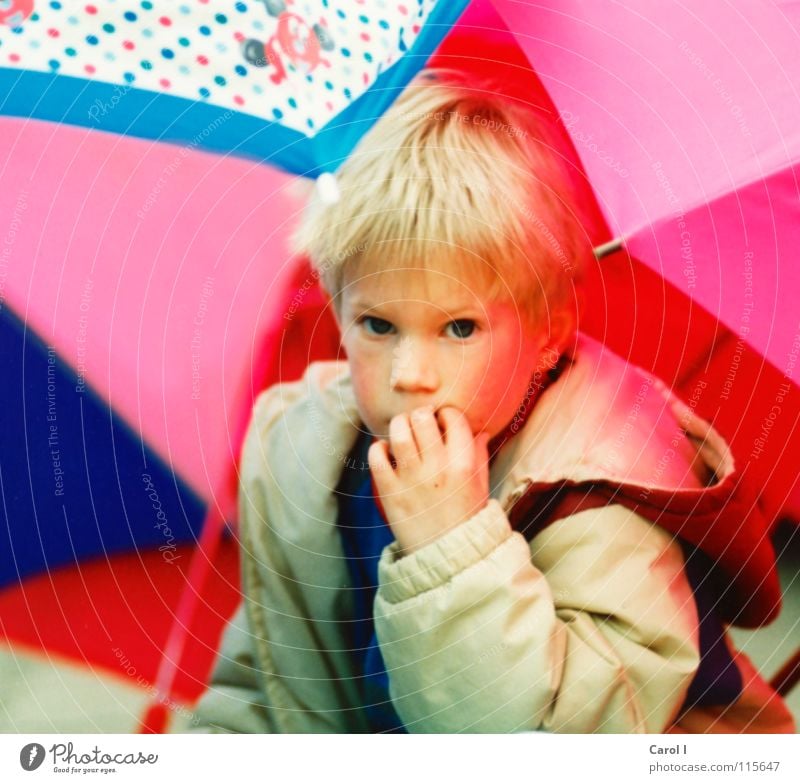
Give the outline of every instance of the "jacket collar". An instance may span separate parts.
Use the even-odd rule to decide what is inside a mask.
[[[498,455],[491,472],[492,495],[508,510],[530,484],[553,484],[568,481],[576,483],[604,481],[623,484],[646,493],[698,491],[713,486],[733,474],[735,467],[730,449],[720,434],[668,389],[658,378],[631,364],[589,336],[579,333],[567,365],[556,381],[544,390],[517,437],[508,442]]]

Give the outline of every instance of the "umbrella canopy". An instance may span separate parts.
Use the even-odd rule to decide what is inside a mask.
[[[633,6],[577,0],[548,0],[534,4],[498,0],[493,4],[521,46],[555,106],[557,116],[571,138],[615,242],[606,249],[623,248],[726,326],[699,353],[693,345],[687,350],[703,362],[690,373],[701,387],[696,405],[734,443],[734,451],[764,486],[768,514],[788,513],[800,519],[800,498],[796,481],[800,457],[797,437],[800,326],[793,300],[800,289],[800,267],[794,259],[800,242],[800,91],[800,6],[768,0],[734,3],[717,0],[691,5],[642,0]],[[676,338],[676,334],[654,335],[659,346]],[[678,342],[686,346],[685,329],[679,325]],[[721,351],[710,350],[722,342],[727,346]],[[728,329],[734,340],[721,339]]]
[[[332,322],[317,321],[324,306],[311,269],[287,263],[286,234],[301,206],[285,171],[314,175],[334,169],[428,56],[465,3],[296,2],[202,4],[140,3],[131,11],[109,4],[87,5],[12,3],[0,29],[0,131],[8,149],[0,173],[0,213],[8,216],[0,265],[0,338],[16,366],[1,406],[19,450],[4,450],[1,474],[9,535],[1,556],[6,581],[93,554],[153,547],[143,580],[164,569],[177,597],[175,568],[188,569],[189,551],[178,544],[235,517],[235,458],[253,398],[269,379],[296,376],[308,360],[336,356],[338,341]],[[598,243],[617,234],[653,271],[622,252],[609,257],[595,272],[592,304],[583,327],[635,362],[648,366],[690,396],[699,371],[706,380],[711,355],[737,365],[740,380],[729,389],[730,421],[755,408],[768,416],[771,400],[742,398],[743,380],[760,359],[754,349],[736,346],[740,324],[719,303],[731,280],[720,268],[737,233],[713,211],[732,201],[741,211],[737,230],[766,224],[759,179],[725,188],[707,172],[699,185],[646,133],[655,115],[621,102],[612,110],[592,96],[613,94],[578,67],[584,34],[613,30],[627,10],[605,5],[599,30],[578,14],[593,14],[590,4],[537,4],[536,9],[498,1],[512,35],[486,0],[473,3],[433,60],[494,77],[514,96],[561,115],[566,153],[584,189]],[[188,628],[192,609],[177,598],[150,653],[171,663],[136,661],[162,695],[173,692],[181,659],[174,628]],[[691,232],[694,286],[675,205],[675,192]],[[613,58],[598,43],[590,59],[606,77]],[[108,644],[94,643],[91,658],[119,666]],[[760,362],[760,377],[775,387],[784,374]],[[721,407],[706,393],[697,408],[709,418]],[[195,591],[204,578],[190,569],[179,573]],[[20,638],[41,638],[41,629],[29,619]],[[214,546],[201,550],[207,570],[215,571]],[[678,120],[663,118],[689,150]],[[752,215],[743,206],[748,187],[755,188]],[[780,426],[786,426],[793,408],[784,398]],[[302,86],[305,104],[287,90],[289,83]],[[598,116],[562,95],[584,98]],[[708,387],[722,390],[726,366]],[[66,653],[78,656],[88,648],[77,642]],[[113,559],[104,585],[117,581]],[[631,76],[628,63],[610,82]],[[204,636],[206,658],[217,640]],[[779,211],[780,232],[793,230]],[[769,257],[759,245],[753,264]],[[784,190],[770,193],[785,208]],[[601,144],[592,134],[605,121]],[[16,595],[5,606],[28,605]],[[328,66],[341,75],[323,81]]]
[[[768,0],[733,3],[717,0],[691,5],[643,0],[627,7],[610,1],[548,0],[531,4],[498,0],[494,5],[515,35],[558,110],[560,119],[570,134],[614,236],[623,239],[626,248],[723,321],[791,378],[795,371],[800,331],[792,301],[800,286],[800,267],[792,259],[800,242],[800,200],[797,193],[800,168],[800,59],[800,6]]]

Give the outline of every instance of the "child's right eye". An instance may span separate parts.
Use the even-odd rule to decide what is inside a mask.
[[[383,319],[371,316],[364,316],[360,321],[368,333],[375,335],[386,335],[393,329],[393,325],[389,322]]]

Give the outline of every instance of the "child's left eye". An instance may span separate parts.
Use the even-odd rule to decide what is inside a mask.
[[[391,323],[383,319],[372,316],[365,316],[359,320],[369,334],[381,336],[390,333],[393,327]]]
[[[459,319],[450,322],[447,327],[448,329],[452,328],[452,335],[459,339],[466,339],[472,335],[476,327],[476,323],[471,319]]]

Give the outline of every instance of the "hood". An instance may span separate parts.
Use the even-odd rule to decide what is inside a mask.
[[[726,442],[709,423],[700,418],[656,377],[629,363],[592,338],[580,333],[568,363],[558,379],[544,390],[518,435],[507,443],[495,460],[492,479],[493,495],[509,508],[530,483],[568,481],[576,483],[603,479],[648,490],[668,491],[702,489],[723,481],[735,472],[734,460]]]
[[[706,386],[701,381],[694,390],[690,405],[683,402],[660,379],[631,364],[589,336],[580,333],[566,367],[556,380],[544,390],[517,436],[508,442],[495,458],[491,476],[492,492],[512,520],[556,489],[580,489],[627,507],[663,527],[710,557],[715,565],[708,578],[714,587],[720,612],[726,621],[750,627],[769,623],[779,612],[781,595],[769,533],[770,526],[758,504],[758,491],[738,468],[726,440],[710,424],[693,412]]]

